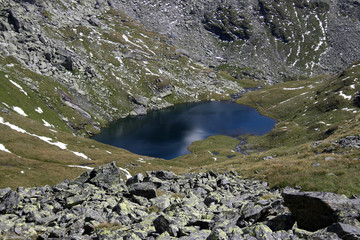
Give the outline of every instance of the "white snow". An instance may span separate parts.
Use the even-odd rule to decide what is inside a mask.
[[[125,41],[128,42],[133,45],[137,47],[142,49],[142,47],[140,45],[136,44],[129,40],[127,36],[124,34],[122,36]]]
[[[15,82],[11,80],[8,80],[15,86],[23,93],[27,96],[28,96],[27,92],[25,91],[24,90],[20,85]]]
[[[350,86],[351,89],[355,89],[355,84],[353,84],[351,85]]]
[[[90,167],[85,166],[75,165],[68,165],[68,167],[75,168],[81,168],[91,170],[95,169]]]
[[[9,105],[3,102],[1,103],[6,106],[8,108],[10,108]]]
[[[132,176],[127,170],[120,167],[119,168],[121,171],[125,172],[126,178],[128,179],[132,177]]]
[[[36,109],[34,110],[40,114],[44,113],[43,112],[43,110],[39,107]]]
[[[2,144],[0,144],[0,151],[5,151],[3,152],[12,153],[7,149],[6,148],[3,144]]]
[[[109,154],[111,154],[113,153],[109,151],[105,151]]]
[[[55,128],[53,127],[55,126],[49,123],[43,119],[42,120],[44,124],[44,126],[49,127]]]
[[[20,171],[21,174],[24,174],[24,171]]]
[[[349,108],[345,107],[347,108],[342,108],[343,111],[347,111],[355,113],[357,113],[357,110]]]
[[[321,37],[318,45],[314,50],[316,51],[320,50],[319,49],[325,41],[326,39],[326,31],[324,27],[322,22],[318,16],[319,15],[315,15],[316,19],[319,21],[319,25],[322,31],[323,37]]]
[[[304,88],[303,85],[302,87],[292,88],[283,88],[283,90],[299,90]]]
[[[19,114],[26,117],[28,116],[20,107],[14,106],[13,109],[15,111]]]
[[[344,91],[340,91],[339,95],[343,97],[343,98],[347,100],[351,100],[352,96],[345,95],[343,92]]]
[[[85,159],[89,159],[85,154],[73,151],[69,151],[71,152],[77,156],[81,157]]]
[[[68,150],[67,148],[67,144],[58,141],[56,142],[51,142],[54,140],[51,138],[43,136],[39,136],[35,134],[29,133],[25,130],[15,125],[8,122],[5,122],[3,118],[1,116],[0,118],[0,124],[1,124],[5,125],[18,132],[26,134],[37,138],[51,145],[57,146],[58,147],[63,150],[67,150],[70,152],[71,152],[76,155],[85,159],[89,159],[85,154],[72,151]]]

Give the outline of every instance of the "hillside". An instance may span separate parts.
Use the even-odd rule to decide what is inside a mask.
[[[178,174],[205,169],[221,171],[237,170],[246,176],[268,180],[271,186],[300,185],[309,190],[324,190],[350,195],[359,193],[358,160],[358,139],[359,77],[358,50],[359,3],[355,1],[254,1],[232,2],[171,1],[167,3],[146,1],[78,1],[4,0],[0,7],[0,180],[0,187],[7,187],[52,185],[77,176],[85,170],[114,161],[127,176],[150,170],[171,170]],[[274,130],[262,137],[240,136],[244,141],[224,136],[215,136],[193,144],[188,148],[194,153],[169,161],[142,156],[93,141],[89,137],[98,132],[111,121],[131,115],[137,115],[171,106],[178,103],[208,100],[224,100],[239,94],[244,95],[235,102],[253,106],[264,114],[275,118],[278,122]],[[244,94],[244,88],[259,86],[261,90]]]

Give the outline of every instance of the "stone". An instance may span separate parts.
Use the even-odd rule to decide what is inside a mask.
[[[129,193],[135,195],[145,197],[149,199],[154,198],[157,196],[155,183],[150,182],[142,182],[140,183],[135,183],[129,186]]]
[[[228,239],[227,235],[223,230],[219,229],[216,229],[212,231],[210,235],[205,239],[207,240],[226,240]]]
[[[297,222],[300,229],[301,228],[310,231],[315,231],[329,226],[341,220],[345,220],[358,219],[360,216],[360,199],[349,199],[342,195],[332,193],[318,192],[283,192],[282,196],[284,197],[285,204],[290,210]]]
[[[121,177],[122,176],[121,172],[114,162],[110,163],[94,169],[89,172],[86,172],[72,182],[75,183],[82,184],[86,183],[90,183],[94,185],[99,187],[110,188],[112,185],[124,183]]]
[[[23,24],[22,23],[17,13],[12,9],[9,11],[9,15],[8,18],[9,24],[13,25],[14,28],[16,32],[19,32],[22,27]]]
[[[144,175],[142,173],[138,173],[140,174],[137,174],[128,179],[127,180],[126,185],[128,185],[128,186],[134,183],[136,183],[143,182],[144,178]]]
[[[70,56],[66,56],[65,59],[61,65],[67,70],[70,71],[74,71],[74,62],[72,57]]]
[[[5,194],[0,203],[0,213],[6,214],[13,213],[16,211],[20,202],[20,196],[17,192],[10,190]]]
[[[145,107],[147,106],[149,102],[147,98],[137,95],[133,96],[130,97],[132,101],[136,104],[141,105]]]
[[[167,218],[162,215],[159,215],[153,222],[153,224],[155,228],[157,233],[161,234],[165,232],[169,232],[170,228],[170,222]]]
[[[147,172],[147,176],[150,177],[148,178],[155,177],[162,180],[175,180],[180,178],[177,175],[170,171],[149,171],[151,172]]]
[[[350,225],[339,222],[337,223],[335,223],[328,227],[327,230],[329,232],[333,232],[337,234],[341,239],[350,240],[360,239],[360,228]]]

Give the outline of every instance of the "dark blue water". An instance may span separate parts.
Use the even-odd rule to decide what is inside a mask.
[[[111,123],[109,127],[102,129],[101,133],[93,138],[100,142],[126,149],[137,154],[167,159],[171,159],[189,153],[187,148],[193,141],[202,140],[213,135],[225,135],[236,136],[246,134],[262,135],[270,131],[274,126],[276,120],[260,115],[254,108],[229,102],[203,102],[199,103],[191,103],[183,104],[163,110],[151,112],[144,116],[128,117]]]

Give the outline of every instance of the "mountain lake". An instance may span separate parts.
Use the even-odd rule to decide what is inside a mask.
[[[245,134],[263,135],[272,130],[275,124],[275,120],[271,118],[261,115],[252,107],[224,101],[214,101],[212,102],[205,102],[181,104],[162,110],[149,112],[145,115],[124,118],[110,123],[108,127],[102,129],[101,133],[93,137],[94,140],[128,150],[134,153],[147,156],[167,159],[171,159],[189,153],[187,148],[192,142],[205,139],[210,136],[217,135],[226,135],[234,137]]]

